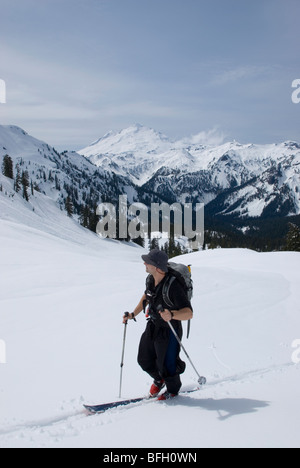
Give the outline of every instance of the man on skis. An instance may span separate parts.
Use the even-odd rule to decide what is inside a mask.
[[[173,306],[171,310],[164,301],[163,290],[164,285],[168,278],[168,256],[162,251],[156,249],[150,251],[148,255],[141,255],[148,274],[145,292],[134,311],[130,314],[124,314],[123,323],[130,319],[134,319],[141,311],[147,310],[148,321],[146,329],[141,338],[138,353],[138,362],[142,369],[154,379],[149,392],[150,397],[156,397],[165,386],[167,390],[157,398],[164,401],[177,395],[182,385],[180,375],[185,371],[185,363],[179,358],[180,346],[168,323],[170,321],[181,341],[182,336],[182,321],[189,320],[193,317],[192,306],[180,282],[176,279],[170,283],[168,295]]]

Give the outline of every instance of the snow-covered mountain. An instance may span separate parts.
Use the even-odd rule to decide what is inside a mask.
[[[13,163],[14,179],[9,179],[0,172],[0,198],[9,198],[12,212],[17,203],[22,203],[24,209],[38,213],[43,199],[47,199],[53,208],[65,212],[71,202],[75,218],[85,227],[95,230],[97,223],[96,206],[104,200],[117,205],[121,194],[127,194],[129,204],[137,201],[148,206],[153,202],[205,202],[205,230],[220,232],[227,237],[229,232],[236,236],[229,245],[252,246],[251,239],[264,236],[268,241],[258,241],[254,248],[261,249],[269,248],[273,249],[282,248],[288,228],[289,215],[300,215],[300,146],[296,143],[290,142],[260,146],[256,145],[241,145],[235,142],[224,143],[217,146],[195,143],[195,139],[173,142],[166,137],[146,127],[134,126],[121,132],[108,134],[92,146],[99,147],[105,144],[106,157],[94,158],[94,163],[88,158],[71,150],[60,154],[46,143],[34,138],[17,126],[0,126],[0,163],[5,155],[9,155]],[[16,190],[16,180],[23,172],[27,173],[29,200],[24,203],[22,189]],[[275,231],[273,219],[279,217],[280,221]],[[9,209],[5,215],[9,217]]]
[[[40,197],[45,196],[52,200],[60,209],[64,210],[67,197],[71,200],[75,214],[80,215],[85,206],[93,207],[105,199],[115,201],[120,193],[126,193],[130,202],[136,194],[135,190],[131,181],[123,177],[114,174],[96,166],[82,156],[73,151],[60,153],[46,143],[36,139],[17,126],[0,126],[0,160],[2,165],[3,156],[8,155],[13,161],[14,180],[19,170],[20,173],[27,172],[31,188],[29,200],[29,206],[34,197]],[[2,187],[6,186],[6,190],[2,190],[2,194],[11,197],[12,201],[17,198],[14,181],[8,182],[1,172]]]
[[[285,142],[280,144],[258,145],[249,144],[243,145],[236,142],[228,142],[217,146],[194,144],[193,138],[177,141],[173,141],[152,129],[139,125],[134,125],[119,132],[111,132],[79,152],[99,167],[117,174],[130,178],[132,182],[171,201],[203,202],[207,204],[213,200],[217,199],[213,206],[213,214],[232,214],[239,216],[285,215],[300,214],[300,145],[294,142]]]
[[[167,137],[159,133],[152,129],[137,124],[118,132],[109,132],[86,148],[79,151],[77,151],[98,166],[114,172],[120,175],[129,176],[134,183],[141,185],[148,180],[150,175],[163,166],[164,160],[161,155],[170,150],[170,142]]]

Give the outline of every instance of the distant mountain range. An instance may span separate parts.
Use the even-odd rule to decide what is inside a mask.
[[[196,202],[204,202],[212,214],[229,214],[238,217],[283,216],[296,215],[300,213],[300,145],[295,142],[285,142],[280,144],[258,145],[249,144],[243,145],[236,142],[229,142],[218,146],[198,145],[187,140],[173,141],[152,129],[139,125],[134,125],[119,132],[111,132],[78,152],[96,165],[107,171],[130,179],[132,183],[143,189],[159,195],[167,201]]]
[[[242,145],[234,141],[217,145],[204,145],[194,143],[193,138],[173,141],[155,130],[137,124],[118,132],[110,132],[90,145],[78,152],[70,151],[59,153],[46,143],[32,137],[19,127],[13,126],[0,126],[0,162],[7,153],[12,158],[15,172],[17,164],[22,171],[27,171],[32,185],[44,196],[50,197],[60,209],[66,209],[66,198],[71,201],[75,215],[82,216],[86,208],[93,210],[98,203],[105,201],[116,203],[120,194],[127,194],[129,203],[137,201],[148,205],[152,202],[201,202],[205,203],[206,226],[211,229],[231,231],[242,236],[263,232],[266,238],[273,235],[274,220],[278,220],[286,226],[289,219],[300,214],[300,145],[296,142],[284,142],[280,144],[256,145],[252,144]],[[6,189],[5,195],[13,197],[13,193],[8,194]]]

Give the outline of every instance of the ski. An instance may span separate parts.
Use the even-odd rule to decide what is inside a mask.
[[[134,404],[145,401],[157,401],[157,398],[149,397],[138,397],[140,398],[129,399],[120,401],[116,401],[108,403],[104,403],[99,405],[88,405],[84,404],[83,406],[88,412],[92,414],[99,413],[103,413],[108,410],[111,409],[129,405]],[[197,391],[201,388],[199,387],[189,390],[184,390],[178,393],[182,395],[192,393]]]
[[[149,400],[151,398],[145,397],[139,397],[141,398],[130,399],[101,404],[99,405],[87,405],[85,404],[83,405],[85,409],[92,413],[101,413],[113,408],[125,406],[134,403],[132,404],[137,403],[145,400]]]

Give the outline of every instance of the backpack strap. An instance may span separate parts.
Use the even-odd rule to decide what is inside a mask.
[[[164,302],[165,302],[168,307],[168,308],[172,309],[174,306],[174,305],[171,301],[169,295],[169,291],[172,284],[175,281],[176,277],[176,276],[169,274],[168,278],[167,279],[164,284],[162,292]],[[189,318],[187,326],[187,339],[189,338],[190,330],[190,324],[191,320]]]
[[[168,275],[168,276],[163,286],[162,293],[164,302],[165,302],[168,308],[172,309],[174,306],[169,296],[169,294],[170,288],[173,282],[175,281],[176,277],[172,275]]]
[[[189,337],[190,331],[190,327],[191,319],[188,320],[187,329],[187,340]]]

